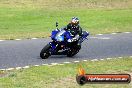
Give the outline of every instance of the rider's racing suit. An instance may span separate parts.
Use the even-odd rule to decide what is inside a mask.
[[[72,42],[77,39],[81,42],[82,29],[79,25],[75,26],[77,25],[73,25],[69,23],[65,28],[64,26],[64,30],[69,31],[71,36],[72,36],[72,39],[69,39],[66,41],[71,42]]]

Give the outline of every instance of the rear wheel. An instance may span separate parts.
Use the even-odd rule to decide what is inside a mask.
[[[67,54],[67,57],[72,57],[78,53],[81,48],[81,46],[80,45],[76,45],[70,49]]]
[[[40,55],[40,56],[42,59],[46,59],[51,55],[49,51],[50,47],[50,45],[48,44],[41,50]]]

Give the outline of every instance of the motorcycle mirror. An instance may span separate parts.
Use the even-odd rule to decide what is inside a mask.
[[[56,27],[58,27],[58,22],[56,22]]]

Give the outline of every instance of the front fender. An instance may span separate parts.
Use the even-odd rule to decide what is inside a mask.
[[[54,40],[55,40],[55,38],[56,34],[60,31],[58,30],[53,30],[51,34],[51,39]]]
[[[52,50],[55,50],[57,46],[54,42],[49,42],[50,45]]]

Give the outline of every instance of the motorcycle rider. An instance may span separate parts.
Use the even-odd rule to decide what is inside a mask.
[[[66,41],[71,42],[72,42],[76,40],[79,40],[79,44],[81,44],[81,43],[82,29],[79,24],[79,19],[76,17],[72,17],[71,21],[65,28],[64,26],[64,30],[69,31],[72,37],[72,39],[69,39]]]

